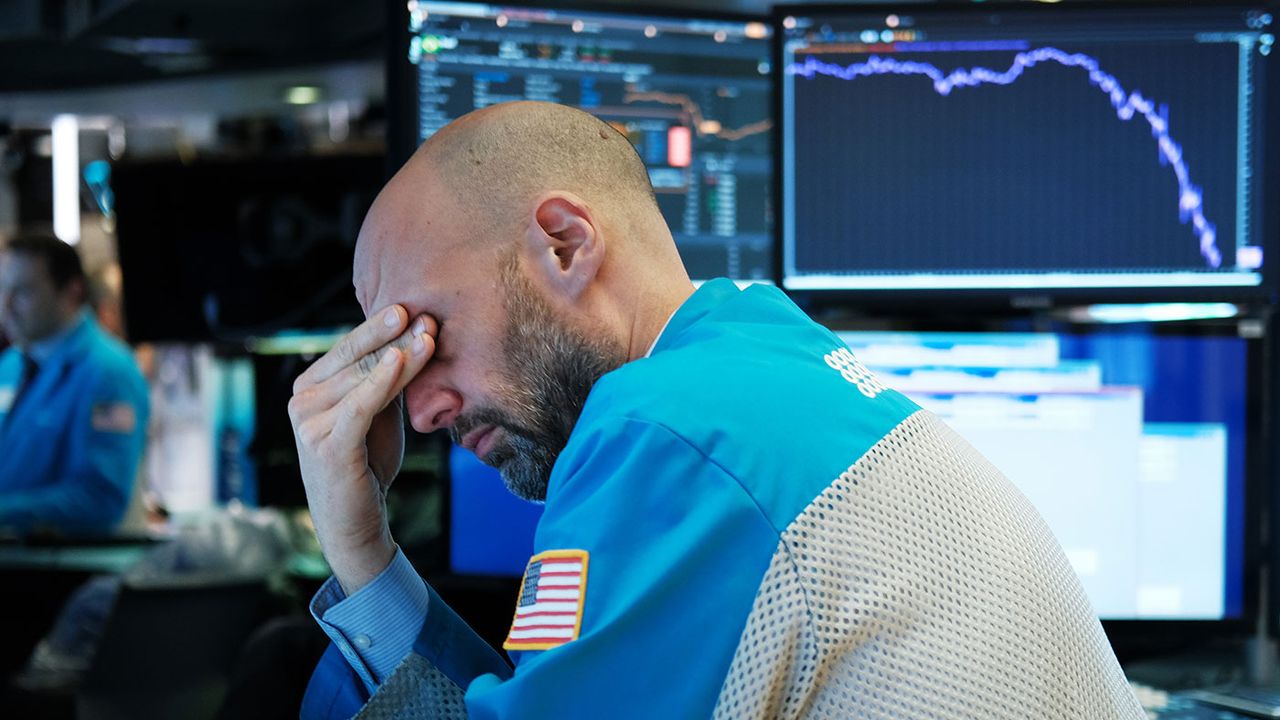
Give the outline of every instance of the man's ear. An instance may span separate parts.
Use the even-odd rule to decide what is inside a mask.
[[[605,251],[604,240],[587,207],[580,199],[565,192],[542,197],[536,205],[526,238],[527,249],[535,273],[542,275],[552,289],[571,301],[580,297],[595,278],[603,263]]]

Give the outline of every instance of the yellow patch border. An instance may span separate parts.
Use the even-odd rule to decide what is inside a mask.
[[[551,550],[536,554],[531,557],[522,578],[517,598],[517,606],[514,614],[511,628],[503,644],[505,650],[545,650],[560,646],[579,638],[586,592],[589,552],[584,550],[570,549],[568,550]],[[535,562],[548,559],[563,559],[572,558],[580,560],[582,567],[579,589],[578,607],[572,637],[556,642],[530,643],[510,639],[511,632],[515,630],[515,621],[518,616],[520,599],[523,595],[528,576],[528,568]]]

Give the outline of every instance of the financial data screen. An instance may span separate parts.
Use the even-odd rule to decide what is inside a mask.
[[[1120,331],[1085,334],[860,332],[838,333],[859,359],[884,382],[936,414],[1000,469],[1041,513],[1080,578],[1094,609],[1104,619],[1219,620],[1243,615],[1244,504],[1248,377],[1246,341],[1234,337],[1165,335]],[[483,465],[467,451],[455,447],[451,456],[450,567],[460,574],[515,576],[525,569],[542,506],[520,501],[505,488],[496,470]]]
[[[1096,5],[1088,8],[940,9],[895,13],[870,8],[784,18],[781,80],[783,283],[790,289],[898,290],[1088,288],[1256,288],[1268,266],[1263,240],[1265,95],[1274,41],[1273,19],[1267,10],[1225,6],[1135,9]]]
[[[408,2],[411,34],[409,60],[417,67],[419,142],[452,120],[475,109],[510,100],[537,100],[573,105],[601,117],[630,139],[647,167],[658,202],[690,275],[697,281],[723,276],[745,281],[769,281],[774,275],[771,193],[772,174],[770,28],[764,23],[462,3]]]
[[[1042,514],[1080,578],[1095,609],[1103,619],[1171,619],[1212,620],[1238,617],[1242,614],[1247,373],[1247,342],[1237,337],[1164,335],[1120,331],[1079,334],[840,332],[855,355],[883,381],[941,417],[1008,477]]]

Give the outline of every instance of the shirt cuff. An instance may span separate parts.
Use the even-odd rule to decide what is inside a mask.
[[[409,653],[423,625],[429,602],[429,594],[426,585],[398,546],[396,554],[386,569],[371,582],[348,598],[334,577],[329,578],[316,593],[310,607],[313,616],[372,693],[396,668]]]

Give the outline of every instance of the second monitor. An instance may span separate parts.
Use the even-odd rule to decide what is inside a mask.
[[[1271,260],[1264,254],[1268,111],[1274,19],[1265,7],[1216,4],[1170,6],[1091,3],[1069,7],[951,6],[916,7],[790,8],[781,20],[782,232],[784,287],[797,290],[1050,292],[1130,298],[1170,295],[1258,296]]]
[[[771,94],[769,28],[764,22],[728,18],[660,16],[627,12],[591,12],[543,7],[417,1],[409,3],[409,61],[415,66],[417,142],[425,140],[450,121],[473,110],[509,100],[539,100],[577,106],[609,122],[632,142],[646,165],[660,207],[691,277],[697,281],[723,276],[742,281],[770,281],[773,277],[771,185]]]

